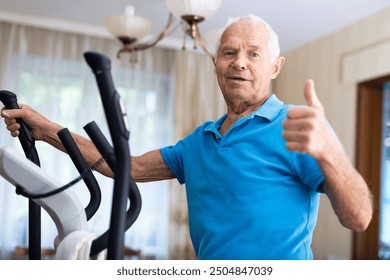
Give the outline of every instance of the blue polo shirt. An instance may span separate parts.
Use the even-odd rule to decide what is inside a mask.
[[[218,130],[227,115],[225,115],[215,122],[207,122],[196,129],[188,136],[180,141],[176,145],[162,148],[161,153],[165,162],[181,184],[185,184],[188,204],[190,235],[196,253],[199,259],[313,259],[310,246],[318,212],[319,202],[319,194],[316,190],[324,179],[317,162],[310,155],[288,151],[285,147],[285,141],[282,136],[282,122],[286,117],[287,109],[292,105],[285,105],[272,94],[266,102],[253,113],[237,121],[223,137]]]

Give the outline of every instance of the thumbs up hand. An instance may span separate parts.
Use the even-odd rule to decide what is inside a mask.
[[[327,150],[331,148],[332,143],[335,143],[335,138],[328,128],[325,117],[324,109],[315,92],[313,80],[308,80],[305,85],[304,94],[306,100],[307,106],[299,106],[289,109],[287,113],[287,118],[283,123],[284,130],[282,134],[283,138],[287,141],[286,148],[291,151],[307,153],[317,159],[320,159],[326,155]]]

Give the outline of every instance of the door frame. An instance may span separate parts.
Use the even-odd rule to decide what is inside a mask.
[[[372,193],[374,201],[374,210],[372,220],[367,230],[361,233],[355,233],[353,240],[353,259],[366,260],[371,260],[378,259],[379,243],[379,214],[381,166],[381,154],[382,122],[383,100],[384,83],[390,80],[390,76],[380,78],[365,82],[359,83],[358,86],[357,112],[356,149],[355,153],[356,157],[356,167],[358,171],[363,177],[367,183]]]

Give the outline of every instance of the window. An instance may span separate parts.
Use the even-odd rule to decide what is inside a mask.
[[[390,82],[387,82],[384,87],[383,108],[383,118],[382,124],[383,128],[382,133],[382,150],[381,173],[381,184],[380,207],[379,220],[380,218],[379,227],[379,259],[390,259],[390,189]]]

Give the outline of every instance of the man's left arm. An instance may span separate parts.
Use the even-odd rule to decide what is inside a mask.
[[[284,129],[283,136],[287,141],[286,146],[288,150],[299,152],[307,153],[317,160],[325,179],[321,187],[330,200],[332,206],[342,225],[354,231],[359,232],[364,231],[368,226],[371,220],[373,211],[373,205],[372,196],[366,182],[349,161],[341,145],[338,140],[329,129],[326,121],[323,107],[316,94],[314,88],[314,84],[312,80],[307,80],[304,93],[308,106],[291,108],[288,112],[287,117],[283,124]]]
[[[323,159],[317,160],[325,178],[325,180],[321,186],[322,190],[326,193],[331,203],[333,208],[339,219],[342,225],[356,232],[364,231],[368,226],[372,218],[373,206],[372,196],[365,181],[348,160],[342,151],[329,151],[327,156]]]

